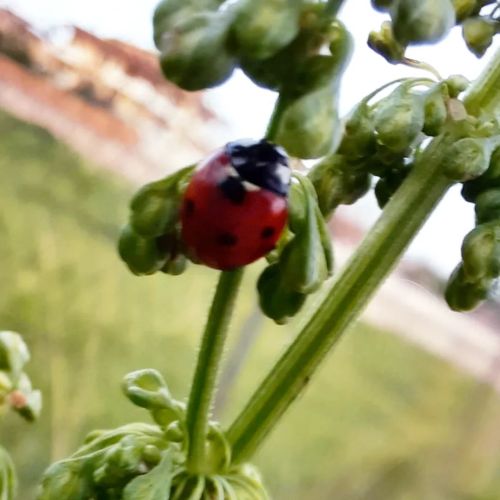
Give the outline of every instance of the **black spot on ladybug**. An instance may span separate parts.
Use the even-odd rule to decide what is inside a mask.
[[[233,246],[237,244],[238,239],[234,234],[230,233],[221,233],[217,235],[216,240],[219,245],[224,246]]]
[[[195,210],[195,205],[194,201],[190,199],[186,199],[185,202],[184,207],[185,213],[187,216],[191,216],[194,214]]]
[[[244,201],[246,195],[246,191],[240,179],[235,177],[228,177],[218,185],[225,197],[235,204],[242,204]]]
[[[270,226],[267,226],[263,228],[261,232],[261,238],[265,239],[270,237],[274,235],[275,231],[275,229],[274,228]]]

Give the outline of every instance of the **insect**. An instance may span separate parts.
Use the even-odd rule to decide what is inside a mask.
[[[291,177],[291,172],[286,154],[283,149],[263,139],[259,141],[238,141],[229,143],[214,153],[200,164],[190,181],[184,195],[181,210],[182,238],[186,246],[188,255],[195,261],[220,270],[227,270],[248,264],[258,259],[274,249],[286,224],[288,215],[287,198]]]

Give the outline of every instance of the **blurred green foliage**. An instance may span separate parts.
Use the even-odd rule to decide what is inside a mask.
[[[40,421],[29,427],[9,417],[0,429],[0,443],[11,451],[20,476],[20,499],[32,499],[43,470],[52,462],[73,452],[90,429],[111,427],[144,418],[144,412],[133,408],[120,391],[123,374],[147,366],[161,370],[174,396],[186,396],[194,365],[197,343],[218,273],[193,265],[183,277],[156,276],[143,279],[131,275],[116,254],[115,244],[133,188],[81,160],[46,132],[0,113],[0,328],[21,331],[33,354],[28,373],[44,395],[44,409]],[[266,473],[265,479],[276,499],[409,500],[494,500],[500,490],[500,404],[493,392],[442,362],[391,335],[359,324],[337,349],[336,356],[328,360],[301,402],[292,409],[255,460]],[[251,351],[222,420],[228,422],[297,330],[300,318],[281,328],[266,319],[261,334]],[[229,346],[256,305],[255,281],[262,263],[248,270]]]

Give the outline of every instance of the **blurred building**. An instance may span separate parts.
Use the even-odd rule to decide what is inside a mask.
[[[56,28],[44,33],[38,33],[26,22],[8,10],[0,9],[0,105],[15,115],[44,127],[86,156],[135,180],[144,180],[196,161],[216,144],[217,131],[223,126],[219,118],[205,106],[200,93],[186,93],[165,81],[161,74],[156,55],[116,40],[103,40],[79,28],[71,26]]]

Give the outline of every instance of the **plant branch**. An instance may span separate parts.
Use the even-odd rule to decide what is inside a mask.
[[[214,298],[211,307],[203,336],[188,403],[186,419],[186,425],[188,436],[188,469],[193,473],[203,473],[205,454],[205,447],[209,416],[225,339],[238,290],[243,274],[243,267],[234,270],[221,272]]]
[[[472,87],[465,97],[464,102],[468,112],[477,116],[495,110],[497,113],[500,106],[500,47],[496,52],[491,63],[485,69],[476,81],[475,85]]]
[[[301,332],[258,388],[249,402],[229,429],[227,435],[233,449],[233,463],[242,462],[251,456],[293,401],[302,391],[325,356],[358,317],[370,299],[397,262],[411,241],[452,183],[440,171],[448,146],[454,142],[453,130],[433,140],[419,158],[407,179],[386,206],[377,222],[333,284],[329,293]],[[488,68],[477,80],[464,100],[469,112],[482,113],[485,108],[497,112],[500,106],[500,49]]]
[[[286,101],[281,92],[277,99],[269,122],[267,128],[265,136],[266,139],[272,142],[274,141],[276,136],[282,115],[286,108]]]
[[[307,384],[311,376],[331,348],[359,315],[378,287],[389,273],[435,206],[452,183],[439,172],[441,165],[440,153],[443,149],[443,139],[437,139],[429,146],[407,180],[390,201],[376,224],[333,285],[330,292],[303,330],[272,370],[228,431],[227,435],[233,449],[233,462],[240,462],[249,458],[289,406]]]

